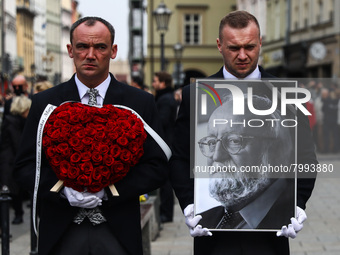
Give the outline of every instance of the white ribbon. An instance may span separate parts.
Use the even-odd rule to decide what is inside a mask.
[[[33,225],[36,235],[38,235],[37,231],[36,216],[36,212],[37,196],[39,185],[40,178],[41,160],[41,155],[43,130],[46,122],[49,117],[51,114],[57,107],[50,104],[48,104],[45,109],[40,119],[37,132],[37,138],[36,159],[36,170],[35,181],[33,197],[32,218],[33,216]]]
[[[40,177],[41,166],[42,148],[42,142],[43,130],[46,123],[51,113],[58,107],[53,105],[48,104],[43,112],[39,122],[37,133],[37,137],[36,160],[36,168],[35,183],[34,187],[32,211],[33,224],[34,230],[38,237],[37,225],[36,220],[36,213],[37,197],[39,185]],[[114,105],[115,107],[129,110],[139,118],[143,122],[144,128],[158,144],[161,148],[165,154],[168,160],[170,159],[172,153],[169,147],[161,137],[147,124],[137,112],[130,108],[125,106],[119,105]]]

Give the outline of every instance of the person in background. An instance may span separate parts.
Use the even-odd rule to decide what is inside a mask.
[[[174,128],[177,112],[177,104],[174,97],[174,92],[172,84],[172,78],[170,74],[164,71],[160,71],[155,73],[153,79],[152,86],[155,91],[155,95],[156,105],[161,118],[161,121],[164,132],[164,138],[168,145],[171,147],[174,135]],[[170,181],[167,181],[165,185],[161,187],[160,192],[160,218],[162,223],[171,222],[173,221],[174,200],[174,196]]]
[[[130,85],[134,87],[138,88],[147,92],[151,93],[150,91],[144,83],[141,77],[137,76],[132,76],[131,79],[131,83]]]
[[[53,87],[53,84],[50,82],[46,80],[47,81],[41,81],[37,82],[34,86],[34,94],[38,93]]]
[[[26,96],[28,96],[28,84],[26,80],[25,76],[21,75],[16,75],[13,79],[11,83],[13,91],[13,95],[6,98],[4,108],[4,113],[3,117],[10,113],[10,107],[14,96],[19,96],[23,94]]]
[[[170,175],[171,182],[184,214],[186,223],[194,240],[194,255],[243,254],[249,255],[258,254],[272,254],[289,255],[289,246],[288,237],[295,238],[297,233],[303,228],[303,222],[306,218],[305,207],[314,187],[315,177],[306,179],[298,178],[297,183],[297,201],[296,218],[292,215],[291,225],[284,226],[277,233],[264,231],[258,232],[223,232],[217,231],[213,233],[199,224],[202,216],[194,214],[194,180],[190,176],[190,86],[184,86],[182,96],[182,100],[175,128],[176,135],[172,146],[173,152]],[[209,78],[240,79],[250,79],[275,78],[267,73],[258,65],[259,55],[262,44],[260,29],[257,19],[247,11],[234,11],[222,18],[219,28],[219,35],[217,39],[217,47],[222,56],[224,64],[219,71]],[[317,164],[313,141],[307,117],[298,110],[298,132],[297,136],[298,142],[297,150],[298,164]]]
[[[337,153],[339,150],[339,142],[338,144],[339,139],[338,124],[337,125],[338,119],[337,121],[338,115],[338,107],[339,99],[336,94],[335,90],[331,90],[327,89],[322,100],[323,123],[323,127],[324,149],[324,153]]]
[[[0,178],[1,185],[6,185],[9,189],[12,200],[11,202],[14,210],[14,218],[11,224],[21,224],[23,221],[24,210],[23,209],[23,202],[25,194],[20,185],[15,181],[13,172],[15,157],[19,148],[19,144],[20,140],[24,127],[27,116],[31,105],[31,99],[22,94],[19,96],[14,96],[10,108],[10,113],[5,116],[3,124],[3,129],[1,134],[0,155],[0,169],[1,173]]]
[[[132,167],[124,178],[114,184],[119,196],[113,196],[108,186],[95,193],[81,192],[66,186],[58,192],[49,191],[56,183],[58,179],[43,150],[41,160],[39,188],[37,193],[38,201],[37,205],[39,220],[39,230],[38,251],[39,255],[60,255],[143,254],[140,220],[140,211],[139,196],[157,189],[164,184],[167,178],[167,158],[164,152],[158,144],[149,134],[143,145],[143,154],[139,161]],[[65,102],[77,102],[96,106],[111,105],[122,105],[130,108],[137,112],[150,127],[157,133],[162,133],[160,121],[153,95],[117,81],[109,71],[110,60],[116,58],[118,47],[114,44],[115,30],[110,23],[99,17],[83,17],[75,22],[70,28],[70,42],[67,47],[69,57],[73,59],[76,72],[68,81],[36,94],[32,97],[32,106],[25,125],[16,160],[15,171],[18,182],[27,190],[34,191],[36,170],[36,157],[37,131],[40,119],[45,109],[49,104],[59,106]]]

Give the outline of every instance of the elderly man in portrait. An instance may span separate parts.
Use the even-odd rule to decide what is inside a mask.
[[[283,175],[284,171],[293,161],[293,151],[294,145],[291,133],[294,127],[281,124],[283,119],[278,109],[269,115],[259,116],[252,113],[245,107],[245,115],[233,115],[233,101],[227,98],[224,103],[211,114],[208,124],[208,135],[198,141],[200,150],[207,159],[207,164],[210,168],[209,190],[210,196],[218,201],[221,205],[200,213],[202,217],[200,224],[209,229],[254,229],[279,230],[294,214],[295,203],[294,194],[294,175],[287,176]],[[260,110],[270,109],[272,103],[268,98],[254,95],[253,100],[254,108]],[[247,101],[246,97],[245,106]]]

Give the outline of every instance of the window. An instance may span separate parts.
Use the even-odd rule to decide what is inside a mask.
[[[184,17],[184,40],[186,44],[195,44],[193,45],[201,44],[201,15],[199,14],[185,14]]]

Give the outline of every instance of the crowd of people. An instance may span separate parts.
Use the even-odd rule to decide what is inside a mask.
[[[22,75],[16,75],[11,82],[11,87],[2,102],[3,110],[1,125],[0,148],[0,183],[1,187],[5,185],[9,190],[11,198],[11,202],[14,212],[14,217],[11,224],[19,224],[23,223],[23,217],[24,211],[23,202],[30,199],[29,194],[19,186],[14,177],[13,171],[15,159],[20,143],[20,139],[31,105],[31,97],[34,96],[29,93],[29,87],[25,77]],[[52,83],[45,80],[35,82],[33,89],[34,94],[53,87]]]
[[[313,79],[305,84],[301,83],[300,86],[308,89],[311,93],[311,100],[307,104],[312,114],[309,118],[311,128],[313,132],[313,135],[317,150],[320,153],[338,153],[340,150],[340,85],[335,82],[329,81],[331,79]]]
[[[69,80],[56,86],[49,84],[36,84],[36,94],[29,95],[25,78],[19,75],[12,80],[12,87],[15,95],[4,102],[5,109],[1,133],[1,185],[14,181],[16,186],[37,196],[37,210],[39,221],[39,234],[38,247],[40,255],[111,254],[142,254],[139,196],[160,189],[160,218],[163,223],[173,221],[174,193],[178,199],[191,235],[194,239],[194,254],[224,254],[227,250],[234,254],[289,254],[288,238],[295,238],[306,219],[306,204],[314,189],[315,176],[297,179],[296,203],[293,209],[278,207],[279,189],[287,184],[282,180],[274,181],[264,177],[259,183],[245,181],[243,176],[233,176],[223,175],[219,181],[212,182],[210,191],[222,205],[200,215],[194,215],[194,180],[190,176],[190,106],[189,85],[174,92],[171,75],[163,71],[154,73],[152,88],[147,88],[140,77],[132,77],[131,86],[118,81],[109,71],[110,60],[116,57],[118,48],[115,42],[115,31],[112,25],[100,17],[83,17],[73,24],[70,31],[70,42],[67,47],[69,57],[74,61],[75,73]],[[43,143],[41,162],[37,162],[37,143],[40,118],[50,105],[57,106],[70,101],[100,108],[108,104],[118,105],[136,112],[142,120],[147,131],[142,151],[132,146],[131,151],[142,153],[141,157],[121,179],[114,183],[114,191],[107,186],[101,187],[95,192],[87,192],[91,181],[80,177],[82,186],[76,188],[65,182],[55,193],[49,190],[59,181],[52,166],[58,163],[67,176],[75,174],[71,163],[79,164],[84,172],[104,171],[107,166],[98,166],[98,158],[113,152],[126,162],[128,145],[122,138],[119,143],[125,153],[108,149],[96,142],[105,131],[85,142],[102,149],[103,155],[89,157],[88,153],[80,151],[81,146],[74,141],[67,145],[63,144],[52,150],[50,142]],[[234,11],[222,18],[218,32],[217,47],[222,56],[224,66],[209,78],[240,79],[274,78],[258,64],[262,41],[259,24],[254,16],[244,11]],[[307,107],[315,113],[309,120],[298,111],[298,164],[317,164],[311,127],[314,133],[314,138],[320,152],[335,152],[339,150],[339,91],[335,88],[327,88],[318,82],[304,85],[311,91],[312,99]],[[232,163],[238,168],[244,159],[258,163],[258,159],[263,157],[268,162],[267,154],[273,153],[276,146],[267,148],[259,134],[250,133],[244,129],[208,129],[208,136],[200,139],[200,149],[210,166],[221,166]],[[204,226],[219,212],[220,216],[212,225],[219,226],[231,215],[239,215],[240,221],[232,227],[243,229],[256,228],[268,219],[269,223],[274,221],[267,214],[273,204],[274,212],[284,210],[289,222],[277,224],[278,232],[254,231],[212,231]],[[43,154],[55,149],[68,156],[74,143],[77,156],[68,161],[58,158],[53,163]],[[261,217],[246,217],[245,212],[254,206],[255,200],[261,200],[262,205],[271,200],[271,205],[261,211]],[[231,103],[227,101],[213,112],[213,116],[230,116]],[[136,136],[128,122],[118,130],[121,137],[132,139]],[[14,225],[22,223],[22,204],[15,211]],[[249,186],[247,195],[239,199],[228,199],[239,192],[244,193]],[[59,127],[61,133],[70,131],[63,124]],[[13,199],[18,194],[16,187],[11,188]],[[109,167],[114,164],[115,159],[105,161]],[[172,150],[172,156],[169,162],[168,148]],[[266,102],[266,98],[260,98],[259,104]],[[78,131],[79,138],[83,138],[83,131]],[[102,178],[94,173],[92,179]],[[272,130],[267,129],[265,135],[270,135]],[[257,218],[255,226],[250,218]],[[99,122],[109,121],[98,117]],[[117,139],[110,136],[106,139]],[[279,132],[273,135],[281,136]],[[217,185],[220,190],[216,192]]]

